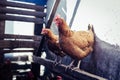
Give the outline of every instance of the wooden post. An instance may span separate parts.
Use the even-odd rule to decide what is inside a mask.
[[[4,34],[5,32],[5,20],[0,20],[0,34]],[[4,55],[0,53],[0,59],[0,63],[4,63],[3,62]],[[3,40],[3,38],[0,38],[0,40]],[[0,48],[0,52],[1,52],[2,48]],[[0,6],[1,8],[1,4]],[[2,7],[3,7],[3,6],[2,5]]]
[[[4,34],[5,28],[5,20],[0,20],[0,34]]]

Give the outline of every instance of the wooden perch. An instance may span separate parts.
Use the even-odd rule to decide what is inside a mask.
[[[65,69],[68,67],[65,65],[61,64],[54,67],[54,61],[46,59],[43,59],[39,57],[33,56],[33,62],[35,63],[39,63],[37,64],[43,65],[47,68],[53,72],[55,72],[61,74],[62,76],[72,78],[71,80],[73,79],[74,80],[89,80],[87,79],[92,80],[108,80],[106,79],[101,77],[90,73],[84,71],[79,69],[77,70],[69,70],[65,71]]]

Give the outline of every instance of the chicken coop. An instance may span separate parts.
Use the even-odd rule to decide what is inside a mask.
[[[97,15],[98,12],[105,16],[105,15],[100,12],[101,11],[96,12],[96,15],[90,12],[94,12],[98,9],[103,10],[98,7],[99,6],[94,3],[87,3],[88,0],[85,2],[81,0],[0,0],[0,80],[120,80],[120,63],[119,65],[120,59],[120,49],[119,45],[109,44],[109,38],[107,42],[104,36],[101,40],[101,35],[97,33],[102,31],[98,31],[104,29],[96,27],[97,23],[96,21],[101,22],[97,20],[103,20],[99,17],[93,20],[93,15],[95,16],[99,16],[100,14]],[[55,62],[54,61],[56,57],[54,53],[50,51],[46,43],[46,36],[40,33],[44,27],[51,29],[57,36],[58,34],[58,30],[54,22],[54,17],[58,14],[62,16],[62,17],[67,23],[70,28],[74,30],[75,29],[80,30],[75,27],[75,21],[78,25],[82,21],[81,19],[76,21],[77,15],[79,15],[91,15],[86,17],[89,18],[91,19],[85,19],[87,18],[85,17],[79,17],[82,18],[84,23],[88,25],[88,24],[92,22],[91,18],[92,18],[95,25],[94,31],[95,31],[94,43],[93,52],[87,56],[83,59],[81,61],[79,69],[67,69],[67,67],[71,62],[73,60],[70,56],[66,55],[62,60],[61,64],[59,64],[55,66]],[[108,7],[104,9],[106,10],[113,11],[115,12],[120,8],[112,9]],[[119,5],[118,0],[116,0],[115,4],[110,6]],[[116,19],[115,25],[118,26],[118,23]],[[94,11],[89,12],[89,9],[94,10]],[[82,11],[81,14],[79,14],[79,10]],[[77,65],[77,61],[74,65],[75,66]],[[109,25],[113,25],[114,24],[107,24]],[[95,8],[93,6],[98,6]],[[103,23],[104,25],[108,25],[104,23]],[[110,17],[113,14],[111,13]],[[107,4],[107,0],[105,0],[106,2]],[[84,9],[87,11],[83,11]],[[84,21],[88,21],[85,23]],[[82,25],[82,26],[86,26],[86,25]],[[105,32],[102,33],[106,34]],[[103,22],[105,22],[104,19]],[[112,5],[112,0],[111,3]]]

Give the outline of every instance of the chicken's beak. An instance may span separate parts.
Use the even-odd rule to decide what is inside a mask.
[[[55,24],[57,24],[57,19],[59,19],[55,17],[53,21],[54,21]]]
[[[45,30],[43,29],[42,28],[41,34],[45,34]]]

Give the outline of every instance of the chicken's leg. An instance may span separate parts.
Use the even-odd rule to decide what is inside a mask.
[[[81,60],[79,60],[76,67],[71,67],[71,70],[78,70],[80,67]]]
[[[89,53],[93,50],[91,46],[90,47],[86,47],[84,50],[85,53]],[[79,60],[77,67],[77,68],[81,68],[80,67],[81,60]]]
[[[72,68],[75,61],[74,59],[69,65],[70,68]]]
[[[78,68],[79,70],[80,66],[81,60],[79,60],[76,68]]]
[[[80,61],[79,59],[77,66],[75,68],[74,65],[73,65],[75,61],[74,59],[70,64],[68,68],[72,70],[75,70],[80,68],[81,59]],[[83,49],[85,50],[80,49],[81,54],[83,55],[92,51],[92,48],[91,47],[87,47],[85,48]]]
[[[89,53],[94,50],[92,48],[90,45],[90,47],[86,47],[84,50],[85,53]],[[77,67],[78,69],[80,66],[81,60],[79,60]]]

